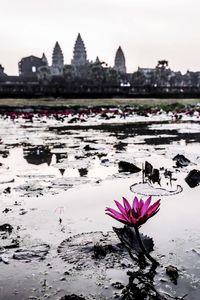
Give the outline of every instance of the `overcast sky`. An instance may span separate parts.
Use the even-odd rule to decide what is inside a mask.
[[[139,67],[154,67],[159,59],[168,59],[171,69],[184,71],[188,70],[200,70],[200,0],[195,0],[0,0],[0,62],[5,68],[6,74],[18,74],[18,68],[17,63],[21,58],[32,54],[40,57],[44,51],[50,64],[52,52],[56,40],[60,43],[66,63],[70,63],[74,44],[79,31],[85,43],[89,60],[94,60],[98,54],[101,60],[106,61],[109,65],[113,65],[115,52],[120,44],[125,54],[128,71],[132,72]]]

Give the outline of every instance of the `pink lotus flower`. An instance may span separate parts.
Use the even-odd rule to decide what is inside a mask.
[[[106,214],[123,223],[132,227],[133,227],[137,228],[143,224],[150,218],[156,214],[159,210],[160,202],[160,200],[156,201],[154,204],[150,205],[152,196],[151,198],[151,196],[144,202],[141,198],[140,202],[137,197],[134,198],[132,206],[130,204],[127,200],[127,199],[123,197],[123,205],[122,205],[117,201],[115,201],[116,204],[119,210],[120,211],[117,211],[111,208],[106,208]]]

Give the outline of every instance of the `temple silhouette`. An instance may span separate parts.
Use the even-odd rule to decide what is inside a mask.
[[[62,49],[57,41],[53,49],[52,58],[52,62],[49,66],[45,53],[44,52],[41,58],[32,55],[24,58],[18,63],[19,71],[19,76],[24,77],[25,80],[30,77],[34,78],[38,78],[40,79],[45,77],[47,78],[57,76],[64,76],[66,72],[65,71],[69,72],[70,68],[77,76],[81,74],[81,70],[88,70],[89,66],[93,65],[94,63],[87,59],[87,53],[85,45],[80,33],[79,33],[75,42],[73,53],[73,57],[71,60],[71,65],[64,65],[64,57]],[[116,53],[114,66],[113,69],[120,73],[126,73],[125,56],[120,46]],[[102,65],[98,57],[97,57],[94,65]]]
[[[65,59],[60,44],[56,42],[52,52],[52,60],[49,64],[44,52],[40,58],[32,55],[22,58],[18,64],[19,76],[9,76],[4,72],[4,68],[0,64],[0,97],[19,97],[68,96],[74,97],[85,96],[91,97],[118,96],[134,97],[135,96],[184,96],[191,96],[195,97],[200,95],[200,72],[192,72],[188,71],[184,74],[174,71],[169,68],[167,60],[159,60],[155,68],[144,68],[138,67],[137,71],[132,73],[127,72],[125,55],[120,45],[114,56],[113,66],[109,66],[97,56],[95,61],[90,61],[87,56],[87,50],[84,42],[79,32],[75,42],[71,62],[71,64],[64,64]]]

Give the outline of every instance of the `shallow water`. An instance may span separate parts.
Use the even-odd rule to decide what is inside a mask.
[[[126,270],[101,269],[100,273],[93,270],[75,271],[72,266],[62,261],[57,254],[57,247],[65,239],[80,233],[98,231],[108,232],[112,230],[112,226],[122,226],[118,222],[105,215],[105,207],[114,207],[113,199],[120,200],[123,195],[131,200],[134,195],[132,186],[137,187],[137,193],[145,194],[145,186],[142,186],[142,172],[132,174],[120,172],[118,164],[120,160],[133,163],[141,169],[146,160],[156,168],[163,168],[172,171],[174,180],[170,183],[169,179],[164,177],[164,170],[160,170],[161,176],[161,186],[166,192],[166,196],[161,196],[161,208],[158,214],[144,225],[140,231],[154,238],[155,250],[151,255],[159,259],[162,266],[155,278],[156,285],[161,289],[172,294],[182,296],[188,293],[188,299],[198,300],[200,283],[199,277],[200,261],[199,229],[200,225],[199,210],[199,186],[191,189],[184,180],[191,169],[199,170],[200,164],[199,123],[179,123],[148,125],[137,125],[131,124],[119,127],[111,126],[100,128],[59,129],[49,130],[52,122],[47,119],[45,123],[36,122],[32,124],[20,120],[16,122],[0,119],[0,133],[3,143],[0,147],[0,191],[1,195],[0,210],[12,209],[6,213],[1,213],[1,224],[8,223],[14,227],[13,237],[19,236],[20,246],[29,246],[44,243],[49,243],[51,247],[45,261],[26,263],[12,260],[13,249],[5,252],[10,261],[8,265],[1,262],[0,291],[1,299],[27,299],[32,295],[37,296],[43,299],[49,295],[50,299],[58,299],[58,297],[68,293],[84,294],[90,299],[111,299],[116,291],[110,284],[114,281],[120,281],[127,285]],[[163,267],[171,264],[179,269],[178,285],[173,285],[168,278],[167,283],[161,283],[160,278],[166,277]],[[184,154],[191,162],[187,167],[177,168],[172,158],[178,154]],[[156,183],[151,186],[151,194],[159,195],[160,186]],[[70,270],[70,276],[66,276],[65,281],[60,281],[65,270]],[[177,191],[177,185],[181,186],[182,192],[170,194],[170,190]],[[44,145],[48,151],[43,155]],[[46,278],[47,286],[42,285]],[[48,263],[52,265],[53,269],[49,268]],[[159,196],[153,196],[156,201]],[[63,219],[59,225],[59,218]],[[10,192],[6,190],[9,186]]]

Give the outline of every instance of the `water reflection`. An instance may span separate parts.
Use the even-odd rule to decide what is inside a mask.
[[[23,150],[24,154],[24,158],[26,159],[29,164],[39,165],[45,163],[46,163],[49,165],[50,165],[52,156],[52,154],[49,148],[44,146],[35,146],[31,147],[25,148]]]

